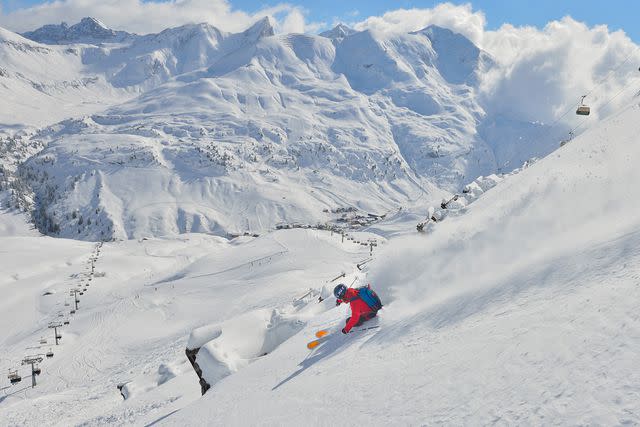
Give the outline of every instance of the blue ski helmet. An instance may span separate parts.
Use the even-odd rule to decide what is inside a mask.
[[[342,299],[344,296],[346,292],[347,288],[344,284],[338,284],[334,289],[334,296],[339,299]]]

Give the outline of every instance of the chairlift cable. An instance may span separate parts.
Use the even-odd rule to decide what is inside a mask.
[[[549,133],[557,123],[574,110],[578,106],[583,105],[584,99],[594,92],[597,89],[606,81],[626,64],[633,55],[635,53],[640,49],[640,46],[636,46],[620,64],[610,71],[602,78],[582,97],[580,102],[572,104],[563,114],[555,119],[547,128],[543,130],[542,137],[537,140],[545,139]],[[608,105],[625,90],[627,89],[628,85],[627,83],[618,93],[608,100],[605,104],[598,106],[599,109]],[[571,129],[569,133],[572,134],[586,123],[584,119],[581,123]]]
[[[608,105],[615,99],[628,89],[631,84],[632,83],[629,83],[626,85],[606,102],[598,107],[600,110]],[[570,133],[574,133],[577,129],[583,126],[586,122],[587,121],[586,117],[585,117],[582,122],[570,130]]]

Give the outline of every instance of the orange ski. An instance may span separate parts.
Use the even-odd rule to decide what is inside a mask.
[[[331,332],[328,330],[320,330],[315,333],[315,336],[318,338],[322,338],[329,334]]]
[[[322,340],[318,339],[312,341],[307,344],[307,348],[311,350],[315,348],[320,344]]]

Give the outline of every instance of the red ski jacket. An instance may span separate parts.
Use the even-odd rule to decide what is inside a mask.
[[[336,301],[340,304],[349,302],[352,314],[348,320],[344,329],[348,333],[358,322],[363,316],[366,321],[376,313],[362,299],[358,297],[358,291],[353,288],[348,288],[343,298]]]

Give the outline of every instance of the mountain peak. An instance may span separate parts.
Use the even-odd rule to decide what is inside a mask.
[[[90,17],[85,17],[78,23],[71,26],[64,22],[59,25],[45,25],[33,31],[24,33],[23,36],[32,40],[43,43],[50,44],[85,43],[119,42],[132,34],[122,31],[117,31],[110,29],[98,19]]]
[[[341,41],[346,37],[357,32],[357,31],[345,25],[346,24],[339,23],[332,29],[318,34],[323,37],[328,38],[332,40]]]
[[[448,45],[452,46],[454,45],[459,48],[469,51],[478,52],[480,50],[473,42],[463,35],[455,32],[450,29],[434,25],[430,25],[420,30],[410,33],[413,34],[422,34],[428,37],[434,45]]]
[[[109,30],[102,22],[97,19],[90,17],[86,17],[81,19],[79,23],[74,25],[72,28],[76,28],[80,30],[91,32]]]
[[[460,84],[464,83],[473,85],[477,83],[477,73],[482,68],[493,64],[490,56],[477,47],[473,42],[463,35],[446,28],[435,25],[430,25],[420,30],[409,34],[420,34],[425,36],[429,39],[434,50],[437,54],[437,67],[442,75],[449,83]]]
[[[249,28],[242,33],[246,36],[251,37],[257,39],[265,37],[273,36],[275,33],[272,20],[270,17],[266,16],[261,19],[255,23]]]

